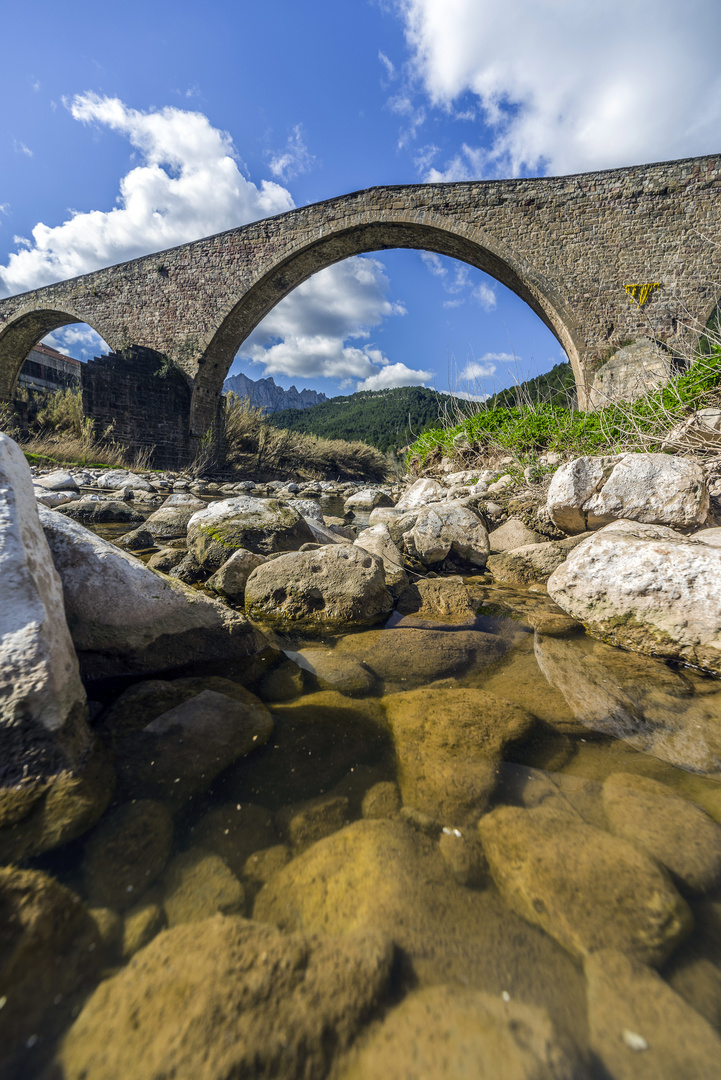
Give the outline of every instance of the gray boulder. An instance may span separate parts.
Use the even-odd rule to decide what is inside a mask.
[[[426,504],[440,501],[446,498],[447,490],[440,482],[430,479],[419,479],[412,484],[396,504],[396,510],[405,512],[418,509]]]
[[[378,488],[365,488],[345,500],[344,507],[345,512],[351,511],[353,512],[360,511],[371,511],[377,507],[391,507],[394,505],[393,500],[387,493]]]
[[[243,548],[262,555],[297,550],[305,543],[314,542],[313,534],[303,517],[288,504],[272,499],[259,499],[248,496],[238,497],[212,503],[206,509],[196,512],[190,519],[187,532],[188,548],[202,566],[214,572],[236,550]]]
[[[62,585],[68,624],[85,678],[176,669],[214,662],[230,663],[255,653],[266,643],[241,614],[158,572],[55,511],[41,509],[41,520]]]
[[[392,539],[389,531],[385,524],[376,524],[362,531],[353,545],[381,559],[384,569],[386,586],[394,596],[398,596],[408,585],[408,577],[404,569],[402,556],[398,548]]]
[[[429,566],[442,562],[450,555],[462,563],[481,568],[485,566],[489,550],[488,534],[482,520],[469,508],[453,502],[442,503],[422,508],[411,531],[412,547],[410,553],[416,555],[424,565]]]
[[[245,585],[245,611],[252,618],[273,622],[302,622],[327,626],[371,625],[385,618],[392,611],[393,602],[385,584],[382,560],[350,545],[328,545],[313,551],[284,554],[255,569]]]

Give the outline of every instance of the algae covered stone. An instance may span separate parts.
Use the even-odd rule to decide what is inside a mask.
[[[369,932],[338,941],[297,934],[288,936],[238,917],[217,917],[169,929],[136,954],[127,967],[98,986],[60,1046],[56,1060],[66,1080],[160,1080],[171,1075],[178,1080],[226,1080],[230,1077],[268,1076],[280,1080],[323,1080],[336,1055],[347,1047],[385,994],[391,973],[392,949],[380,934]]]
[[[434,690],[430,688],[386,696],[383,703],[392,731],[398,769],[398,780],[404,804],[418,809],[444,824],[459,824],[476,820],[485,810],[496,782],[498,766],[506,746],[525,737],[537,723],[536,718],[519,706],[480,690],[468,689],[450,689]]]
[[[583,958],[602,948],[617,948],[647,963],[660,965],[692,928],[691,912],[666,875],[645,853],[625,841],[586,824],[574,811],[558,812],[555,804],[529,810],[509,806],[499,807],[483,817],[478,825],[483,848],[496,884],[507,904],[530,922],[537,924],[575,955]]]

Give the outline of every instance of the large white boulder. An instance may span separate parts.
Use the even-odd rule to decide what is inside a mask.
[[[607,641],[653,655],[677,659],[721,675],[721,549],[703,542],[703,532],[688,538],[667,527],[623,520],[612,523],[578,545],[548,579],[548,594],[560,607],[580,621],[595,635]]]
[[[359,511],[363,512],[370,511],[377,507],[393,507],[393,499],[384,491],[378,488],[365,488],[345,499],[344,510],[354,512]]]
[[[182,668],[210,662],[229,662],[253,654],[266,644],[241,614],[181,583],[158,572],[56,511],[40,510],[41,521],[62,583],[68,622],[84,675],[90,678]]]
[[[687,529],[702,525],[708,513],[709,497],[701,467],[692,461],[663,454],[626,454],[618,456],[577,458],[558,469],[550,485],[547,498],[547,510],[554,524],[566,533],[573,534],[600,528],[615,520],[623,519]]]
[[[144,491],[154,491],[155,489],[148,480],[127,470],[122,469],[118,470],[110,470],[101,474],[98,479],[97,486],[103,489],[110,490],[122,490],[126,489]]]
[[[83,772],[94,756],[94,741],[86,722],[87,712],[86,695],[80,679],[78,662],[66,621],[62,588],[40,522],[29,468],[19,447],[7,436],[0,434],[0,635],[0,858],[5,860],[34,854],[80,834],[101,814],[112,791],[112,779],[106,776],[107,792],[87,790]],[[49,821],[46,811],[57,803],[56,821]]]
[[[484,568],[490,548],[488,534],[482,521],[471,509],[457,502],[446,502],[439,504],[433,504],[422,508],[410,533],[412,544],[405,543],[424,565],[429,566],[442,562],[449,554],[462,563]]]

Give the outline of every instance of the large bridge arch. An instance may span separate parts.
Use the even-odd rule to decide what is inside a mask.
[[[218,398],[229,369],[240,346],[277,303],[317,272],[352,256],[398,248],[424,250],[454,258],[480,269],[509,288],[528,304],[553,333],[568,355],[578,383],[584,379],[578,351],[581,340],[579,323],[567,299],[560,294],[560,290],[498,238],[485,231],[437,213],[411,213],[400,211],[380,214],[375,221],[367,212],[353,214],[328,226],[320,222],[314,231],[303,236],[274,262],[264,267],[223,319],[201,360],[195,381],[190,429],[199,438],[212,423]]]

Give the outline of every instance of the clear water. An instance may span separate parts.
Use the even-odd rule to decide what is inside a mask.
[[[693,851],[694,817],[684,833],[683,810],[705,814],[704,823],[721,822],[721,682],[692,671],[619,650],[590,639],[543,594],[496,588],[480,574],[465,581],[478,610],[446,620],[395,614],[386,628],[332,637],[275,634],[274,643],[306,664],[305,672],[287,663],[257,679],[251,688],[273,714],[274,730],[267,743],[223,770],[202,792],[165,799],[173,837],[167,857],[150,860],[146,879],[128,889],[120,873],[115,895],[96,840],[118,807],[117,801],[90,834],[27,865],[46,871],[114,925],[103,959],[66,1018],[65,1031],[97,984],[119,977],[134,942],[148,943],[168,925],[198,922],[218,912],[279,924],[283,930],[337,935],[375,927],[396,943],[391,980],[356,1042],[424,988],[442,986],[483,991],[499,1002],[536,1006],[550,1015],[557,1041],[578,1057],[577,1077],[632,1076],[602,1063],[589,1048],[589,999],[581,955],[588,942],[642,955],[689,1010],[664,1037],[679,1045],[697,1038],[690,1018],[701,1016],[710,1031],[721,1031],[721,880],[713,827],[708,845]],[[482,827],[505,807],[522,810],[538,823],[538,850],[526,849],[521,819],[521,848]],[[616,1032],[632,1070],[665,1025],[631,1018]],[[106,700],[94,723],[110,745],[148,721],[130,707],[111,722],[113,701]],[[665,903],[676,896],[686,930],[654,929],[668,945],[649,944],[649,905]],[[23,1075],[31,1076],[56,1053],[56,1044],[41,1028],[29,1037]],[[72,1039],[52,1077],[96,1075],[74,1070]],[[330,689],[340,670],[346,683],[366,671],[367,683],[349,695]],[[613,991],[630,1018],[639,1002],[630,983]],[[111,1065],[99,1075],[125,1077],[123,1037]],[[192,1077],[196,1065],[166,1073],[148,1065],[147,1076]],[[347,1075],[374,1075],[377,1065],[352,1065]],[[666,843],[657,836],[666,804],[669,808]],[[142,836],[132,839],[123,857],[133,863],[133,844],[143,849]],[[467,719],[472,714],[486,733],[484,744]],[[276,1075],[259,1070],[202,1075]],[[409,1048],[405,1077],[425,1075],[414,1072]],[[332,845],[349,836],[344,857]],[[504,857],[514,873],[505,881]]]

